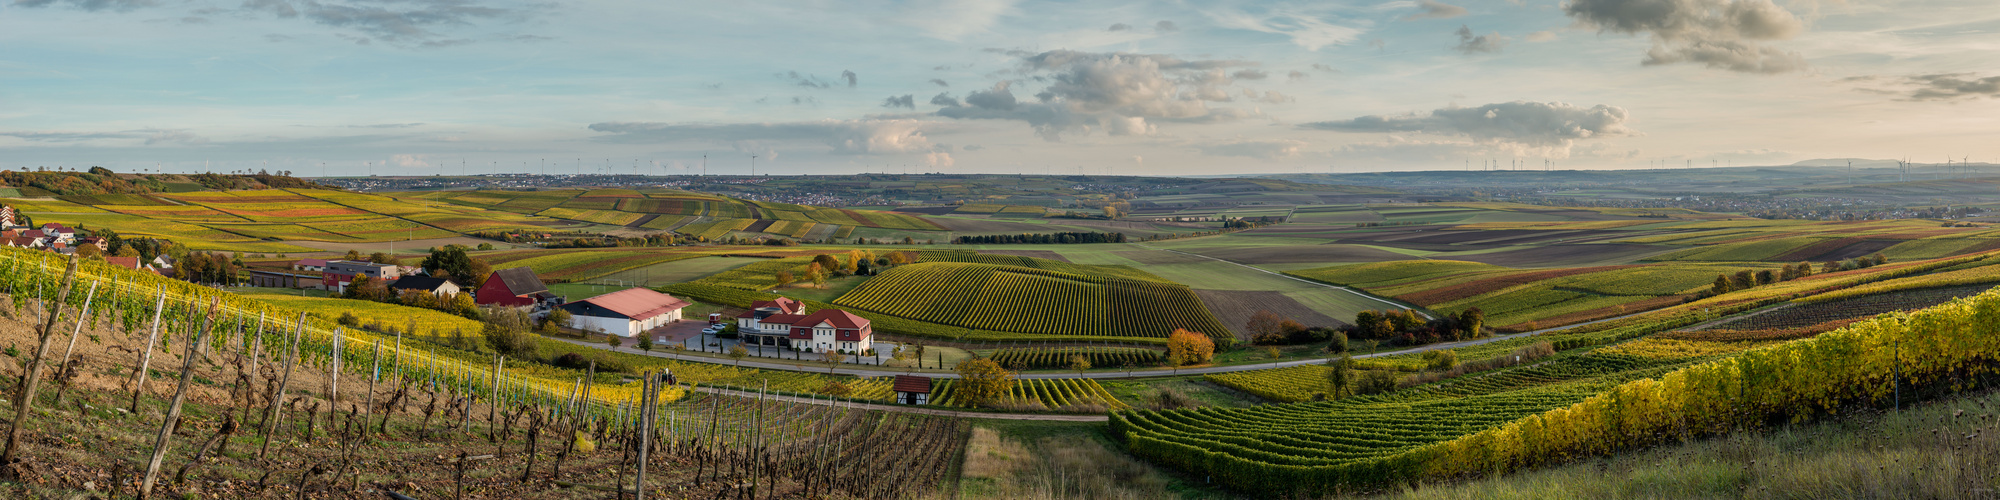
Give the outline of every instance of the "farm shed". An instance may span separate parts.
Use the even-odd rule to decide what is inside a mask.
[[[896,375],[893,381],[892,388],[896,393],[895,402],[899,404],[912,405],[921,405],[929,403],[929,396],[933,388],[932,379],[925,377],[902,375]]]
[[[563,309],[571,313],[570,327],[589,332],[599,332],[627,337],[632,337],[681,319],[682,309],[691,304],[687,301],[644,288],[631,288],[562,305]]]
[[[474,293],[475,303],[482,306],[491,305],[503,307],[533,307],[539,302],[556,302],[556,298],[529,267],[517,267],[497,270],[490,274]]]

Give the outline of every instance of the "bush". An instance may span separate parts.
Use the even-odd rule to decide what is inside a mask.
[[[357,328],[361,326],[361,322],[359,318],[351,312],[344,312],[338,317],[337,321],[340,325],[351,328]]]
[[[1448,370],[1457,366],[1459,362],[1456,352],[1448,349],[1442,350],[1435,350],[1422,353],[1422,358],[1427,368],[1431,370]]]
[[[1345,332],[1335,331],[1331,331],[1331,338],[1327,350],[1334,353],[1346,353],[1349,349],[1348,338]]]
[[[1358,379],[1355,388],[1355,394],[1360,395],[1380,394],[1393,390],[1397,387],[1399,376],[1396,372],[1390,371],[1372,370],[1363,372]]]

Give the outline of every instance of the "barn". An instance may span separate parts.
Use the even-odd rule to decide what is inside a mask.
[[[475,303],[481,306],[487,306],[533,308],[539,302],[559,302],[532,270],[526,267],[517,267],[497,270],[490,274],[474,293]]]
[[[896,375],[893,380],[892,387],[896,394],[895,402],[899,404],[914,405],[921,405],[929,403],[928,397],[933,388],[932,379],[925,377],[902,375]]]
[[[682,309],[691,304],[687,301],[645,288],[632,288],[566,304],[560,306],[572,315],[568,327],[589,332],[598,332],[626,337],[634,337],[658,327],[680,320],[682,315]]]

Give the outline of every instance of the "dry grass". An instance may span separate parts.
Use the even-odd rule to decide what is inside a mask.
[[[1453,499],[1655,498],[1844,499],[2000,499],[2000,393],[1991,392],[1940,401],[1899,412],[1868,412],[1833,421],[1782,428],[1766,432],[1743,432],[1720,438],[1610,457],[1591,459],[1565,466],[1464,483],[1426,486],[1388,496],[1408,500]]]
[[[1071,499],[1152,499],[1179,496],[1169,490],[1170,479],[1151,466],[1106,446],[1102,440],[1079,435],[1047,436],[1034,439],[1032,447],[989,428],[975,427],[968,446],[963,475],[967,486],[962,498],[983,498],[1035,500]]]

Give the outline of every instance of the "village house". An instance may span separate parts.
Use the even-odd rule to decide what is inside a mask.
[[[347,286],[351,284],[357,276],[365,276],[372,280],[386,280],[393,281],[400,277],[398,266],[357,261],[334,260],[328,262],[322,276],[322,288],[339,293],[344,293]]]
[[[101,251],[109,251],[109,242],[105,238],[94,236],[78,239],[77,243],[78,246],[86,245],[95,246]]]
[[[563,300],[550,292],[545,284],[527,266],[495,270],[486,279],[474,292],[475,303],[481,306],[514,307],[535,310],[545,306],[560,304]]]
[[[869,320],[838,309],[825,309],[809,314],[798,314],[803,308],[794,301],[790,307],[778,304],[789,299],[781,298],[775,301],[753,303],[765,306],[754,308],[738,318],[738,334],[741,342],[748,345],[785,346],[802,351],[859,353],[872,349],[872,327]]]
[[[426,292],[440,298],[448,298],[456,295],[461,290],[458,286],[446,279],[428,276],[405,276],[390,284],[389,289],[399,297],[404,291],[415,290]]]
[[[679,321],[682,317],[682,309],[691,304],[687,301],[644,288],[631,288],[561,305],[561,308],[571,314],[568,327],[584,331],[629,337],[634,337],[662,326]]]

